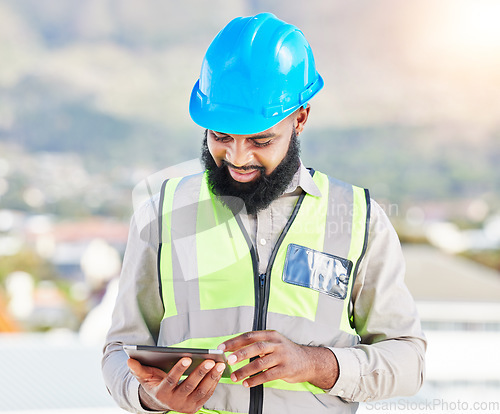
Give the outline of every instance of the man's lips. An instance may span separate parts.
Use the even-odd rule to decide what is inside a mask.
[[[228,169],[229,173],[234,180],[242,183],[249,182],[253,181],[259,174],[265,172],[265,168],[260,166],[255,165],[247,165],[239,168],[226,160],[222,160],[222,164]]]
[[[249,182],[253,180],[259,175],[260,171],[260,170],[256,169],[246,170],[241,170],[235,169],[229,166],[228,165],[228,169],[231,176],[235,181],[242,182]]]

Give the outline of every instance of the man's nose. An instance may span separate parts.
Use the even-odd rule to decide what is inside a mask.
[[[253,157],[252,153],[245,144],[244,142],[233,142],[229,149],[228,149],[226,153],[226,157],[227,161],[237,167],[242,167],[249,164],[252,161]]]

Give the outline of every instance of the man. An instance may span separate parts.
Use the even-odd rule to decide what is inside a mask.
[[[120,290],[103,358],[103,372],[108,389],[122,408],[137,412],[335,413],[354,412],[358,402],[413,394],[420,388],[423,378],[425,343],[412,298],[404,285],[404,266],[399,241],[383,210],[368,195],[367,191],[305,168],[299,158],[298,136],[304,130],[310,111],[309,100],[323,87],[323,80],[316,70],[311,49],[300,30],[267,13],[231,21],[214,39],[205,56],[200,77],[191,94],[190,111],[193,120],[206,129],[201,155],[206,172],[165,181],[162,192],[134,214],[120,282]],[[135,344],[218,348],[226,352],[233,371],[230,378],[221,377],[226,364],[205,360],[187,378],[182,376],[192,361],[184,357],[167,373],[127,358],[122,344]]]

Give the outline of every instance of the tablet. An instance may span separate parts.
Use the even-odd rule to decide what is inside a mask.
[[[183,348],[175,347],[163,347],[140,345],[123,345],[123,348],[129,357],[135,359],[144,365],[156,367],[166,372],[170,371],[175,364],[183,357],[188,357],[192,359],[192,363],[188,368],[183,375],[188,375],[202,362],[208,359],[217,362],[223,362],[227,365],[222,375],[225,377],[230,377],[231,371],[223,351],[215,349]]]

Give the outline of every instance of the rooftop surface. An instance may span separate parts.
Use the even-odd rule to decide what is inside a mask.
[[[107,392],[101,377],[100,365],[101,351],[99,347],[82,345],[75,335],[63,333],[45,335],[41,334],[9,334],[0,336],[0,412],[37,412],[58,412],[83,414],[87,412],[95,414],[107,414],[124,413],[122,409],[117,409],[114,402]]]
[[[403,245],[403,251],[406,262],[406,283],[416,301],[454,301],[477,302],[500,302],[500,273],[494,270],[461,257],[447,254],[427,245]]]

